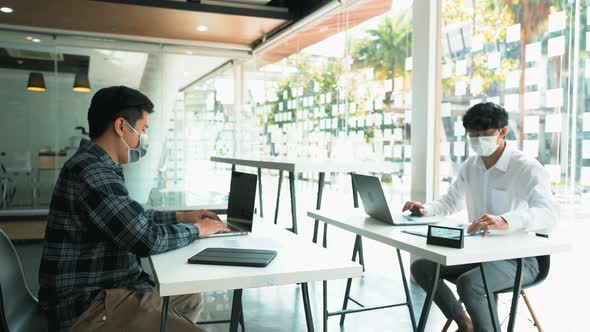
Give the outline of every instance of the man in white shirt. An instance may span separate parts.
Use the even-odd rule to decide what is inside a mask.
[[[559,218],[559,208],[551,192],[548,174],[537,160],[526,156],[519,151],[508,147],[505,141],[508,122],[508,114],[502,107],[492,103],[480,103],[470,108],[463,117],[463,125],[472,148],[478,155],[470,158],[463,163],[456,179],[451,185],[447,193],[438,200],[427,204],[410,201],[405,204],[403,210],[409,210],[415,215],[451,215],[467,207],[470,223],[467,233],[481,232],[483,237],[490,231],[499,232],[526,231],[547,234]],[[492,331],[492,326],[482,279],[478,264],[441,267],[441,278],[456,281],[457,291],[466,308],[466,313],[449,288],[442,280],[435,295],[434,300],[446,317],[455,321],[459,327],[459,331]],[[508,260],[485,263],[488,285],[492,291],[513,287],[516,271],[516,260]],[[434,263],[424,259],[418,259],[411,266],[412,275],[421,287],[426,288],[432,285]],[[537,277],[539,270],[537,259],[532,257],[524,259],[523,270],[523,284],[531,282]]]

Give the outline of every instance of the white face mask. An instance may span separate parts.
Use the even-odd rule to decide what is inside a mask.
[[[497,142],[497,136],[480,136],[478,137],[468,137],[469,141],[474,152],[483,157],[487,157],[493,154],[497,150],[499,146]]]
[[[135,148],[131,148],[129,144],[125,140],[122,136],[121,139],[128,148],[128,163],[132,163],[137,161],[141,158],[147,154],[148,146],[149,146],[148,141],[148,135],[145,133],[139,133],[127,122],[126,122],[130,129],[132,129],[139,137],[139,145]]]

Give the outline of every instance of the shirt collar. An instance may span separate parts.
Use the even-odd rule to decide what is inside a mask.
[[[503,152],[502,153],[502,154],[493,167],[504,172],[506,172],[513,152],[511,148],[505,143],[505,147]]]
[[[79,152],[87,152],[94,155],[107,164],[112,167],[117,169],[121,168],[113,160],[107,152],[101,147],[97,144],[86,139],[82,139],[80,143]]]

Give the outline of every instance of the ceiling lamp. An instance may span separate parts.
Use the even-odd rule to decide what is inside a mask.
[[[14,10],[12,8],[8,7],[1,7],[0,10],[1,12],[6,13],[12,13]]]
[[[72,90],[76,92],[90,92],[91,90],[89,81],[87,73],[86,73],[81,72],[76,74],[73,87]]]
[[[27,90],[32,91],[37,91],[41,92],[46,91],[46,88],[43,75],[42,73],[34,72],[30,72],[27,86]]]

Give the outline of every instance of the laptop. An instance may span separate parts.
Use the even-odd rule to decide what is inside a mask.
[[[379,178],[373,176],[369,176],[357,174],[351,174],[356,188],[361,198],[365,212],[373,218],[388,224],[399,226],[433,224],[439,222],[428,217],[423,217],[400,214],[392,215],[388,206]]]
[[[229,197],[228,200],[228,211],[227,218],[222,220],[231,231],[226,233],[219,233],[208,236],[210,237],[232,236],[243,235],[247,235],[251,233],[254,214],[257,183],[257,175],[233,171],[232,173]]]

